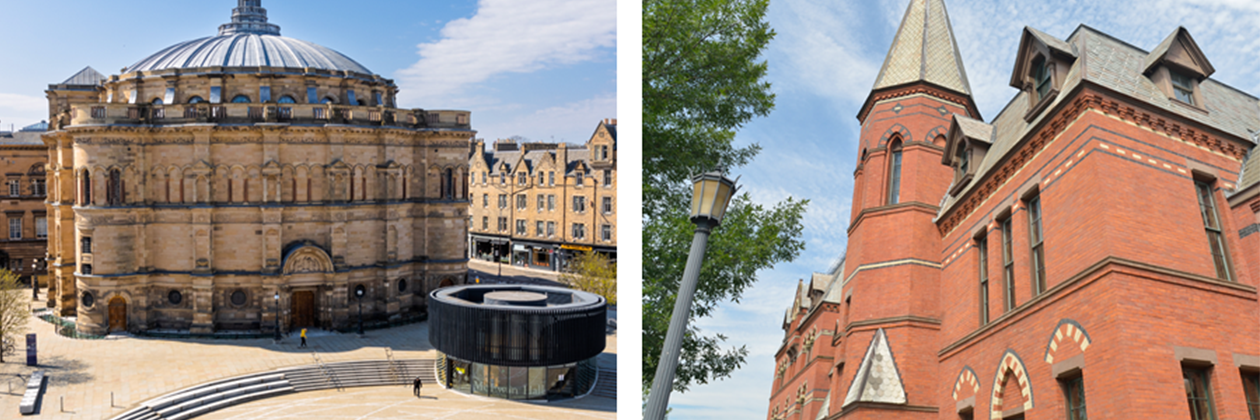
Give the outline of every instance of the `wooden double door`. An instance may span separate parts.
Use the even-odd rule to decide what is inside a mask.
[[[291,307],[290,330],[296,330],[302,328],[316,327],[316,317],[315,298],[314,291],[305,290],[307,291],[293,291],[291,298]]]

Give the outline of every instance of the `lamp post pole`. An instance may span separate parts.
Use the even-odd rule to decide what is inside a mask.
[[[280,314],[279,307],[279,294],[277,289],[274,295],[274,300],[276,309],[275,312],[275,319],[274,338],[277,343],[281,340],[280,326],[280,322],[279,318]]]
[[[38,280],[39,282],[37,270],[38,266],[37,258],[36,261],[32,262],[32,268],[31,281],[32,285],[33,293],[32,297],[34,301],[38,301]]]
[[[364,331],[363,327],[362,306],[362,299],[365,293],[365,289],[363,285],[358,285],[355,289],[355,294],[358,301],[358,334],[363,337]]]
[[[734,182],[726,178],[720,170],[696,176],[693,180],[695,187],[692,204],[691,221],[697,225],[675,304],[674,310],[663,346],[644,415],[644,420],[660,420],[664,419],[678,364],[683,339],[686,331],[695,291],[711,230],[719,225],[725,209],[736,189]]]

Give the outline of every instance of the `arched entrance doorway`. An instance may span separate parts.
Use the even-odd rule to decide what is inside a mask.
[[[127,325],[127,314],[126,301],[120,296],[115,296],[108,302],[108,324],[109,322],[108,332],[121,331],[126,331]]]
[[[316,294],[321,285],[327,282],[334,269],[331,259],[326,251],[311,242],[300,242],[288,245],[283,264],[284,281],[292,290],[290,297],[289,327],[290,331],[302,328],[316,327],[319,322]]]
[[[452,280],[453,279],[447,278],[441,281],[439,285],[439,288],[453,286],[454,284]]]

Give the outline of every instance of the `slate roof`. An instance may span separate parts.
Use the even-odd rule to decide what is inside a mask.
[[[45,132],[31,131],[21,131],[14,133],[8,133],[0,134],[0,145],[34,145],[43,146],[44,144],[41,137]]]
[[[1245,139],[1252,139],[1252,132],[1260,131],[1260,103],[1255,97],[1209,78],[1200,83],[1206,114],[1172,102],[1143,72],[1149,53],[1086,25],[1080,25],[1066,41],[1079,55],[1069,70],[1059,92],[1069,92],[1085,80],[1182,117]],[[939,214],[944,214],[982,180],[994,166],[1001,159],[1022,139],[1068,96],[1062,93],[1030,123],[1023,120],[1029,106],[1028,93],[1021,91],[1008,104],[1005,109],[990,122],[994,129],[993,144],[978,167],[972,182],[955,195],[945,194]]]
[[[984,141],[991,144],[993,142],[994,128],[990,125],[978,120],[962,115],[954,114],[954,117],[963,136],[970,138]]]
[[[1260,182],[1260,153],[1259,148],[1253,148],[1244,162],[1237,189],[1234,191],[1240,192],[1259,182]],[[1253,135],[1253,141],[1260,141],[1260,130]]]
[[[912,0],[903,19],[872,90],[877,90],[922,81],[932,83],[970,96],[971,91],[943,0]]]

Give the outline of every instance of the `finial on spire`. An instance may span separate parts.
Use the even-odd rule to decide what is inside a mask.
[[[261,6],[261,0],[238,0],[238,7],[233,9],[232,22],[219,26],[219,36],[231,35],[241,33],[280,36],[280,29],[278,25],[268,23],[266,9]]]

